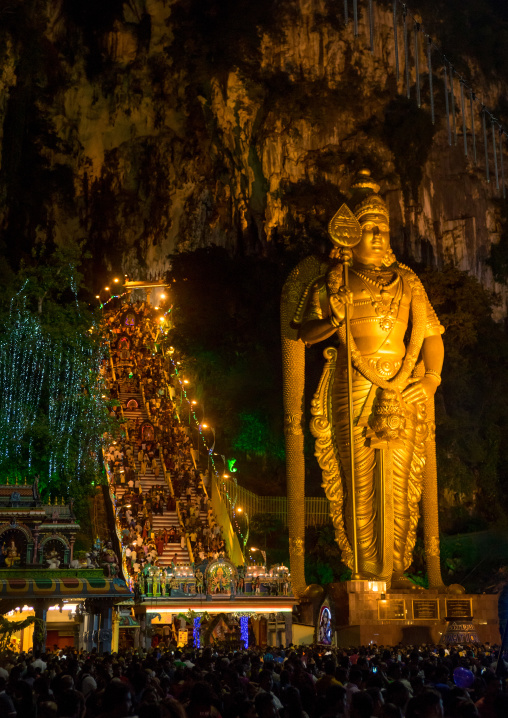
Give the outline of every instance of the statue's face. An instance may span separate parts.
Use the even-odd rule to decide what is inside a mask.
[[[380,264],[382,261],[390,246],[390,242],[389,227],[387,219],[381,214],[372,214],[366,216],[364,220],[361,224],[362,232],[362,237],[360,241],[353,249],[354,258],[362,264]]]

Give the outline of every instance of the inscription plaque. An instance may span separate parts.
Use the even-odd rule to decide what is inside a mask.
[[[405,601],[397,599],[386,599],[378,601],[378,619],[383,620],[405,620],[406,618]]]
[[[413,618],[416,620],[434,620],[439,619],[439,605],[437,599],[432,599],[426,600],[422,599],[413,600]]]
[[[460,620],[458,621],[471,620],[473,616],[472,607],[472,599],[468,598],[469,599],[446,599],[446,620],[453,621]]]

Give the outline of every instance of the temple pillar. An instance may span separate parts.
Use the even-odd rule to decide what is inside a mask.
[[[73,628],[74,648],[77,652],[81,647],[81,640],[80,642],[81,634],[81,622],[78,618],[74,623]]]
[[[37,564],[38,562],[39,537],[39,533],[37,528],[35,528],[33,532],[34,540],[33,554],[32,561],[33,564]]]
[[[27,567],[28,566],[32,564],[33,564],[34,560],[35,548],[35,544],[32,542],[27,542],[26,559],[25,558]]]
[[[95,649],[98,650],[99,639],[100,613],[93,613],[91,617],[92,621],[91,620],[92,625],[91,636],[91,650]]]
[[[98,631],[97,647],[99,653],[111,653],[112,635],[112,615],[113,609],[112,605],[104,605],[101,607],[100,620],[100,627]]]
[[[93,625],[92,614],[86,613],[83,618],[82,631],[82,647],[87,653],[91,652],[92,647]]]
[[[34,624],[32,624],[24,628],[21,632],[21,650],[24,652],[28,652],[30,648],[32,648],[33,644]]]
[[[152,625],[151,627],[152,615],[150,614],[146,614],[145,623],[145,643],[144,647],[145,647],[147,651],[151,648],[152,642]]]
[[[119,612],[115,610],[113,613],[112,622],[112,632],[111,653],[118,653],[119,647],[119,639],[120,621],[120,617]]]
[[[84,617],[84,624],[83,637],[84,647],[87,652],[91,652],[93,648],[98,649],[98,635],[100,619],[100,615],[98,612],[98,606],[93,601],[87,600],[85,603],[85,607],[86,613]]]
[[[80,621],[78,628],[78,639],[76,645],[79,650],[86,650],[85,629],[85,617],[83,616]]]
[[[33,645],[34,653],[38,651],[45,652],[46,648],[47,624],[46,626],[47,617],[47,613],[50,603],[47,599],[35,599],[34,604],[34,613],[37,620],[34,627],[33,640]]]
[[[147,288],[145,289],[146,297],[146,301],[147,305],[150,305],[151,301],[151,296],[152,290],[151,288]]]
[[[136,647],[143,649],[146,647],[146,614],[140,614],[138,618],[140,626],[139,631],[139,645]]]
[[[73,559],[73,553],[75,540],[75,536],[73,534],[70,538],[70,559],[69,564]]]
[[[285,647],[289,646],[293,642],[292,631],[292,613],[284,613],[285,631]]]

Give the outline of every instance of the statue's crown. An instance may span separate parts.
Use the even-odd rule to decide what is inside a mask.
[[[380,214],[389,220],[389,213],[385,202],[378,194],[380,187],[371,177],[370,169],[362,169],[359,172],[356,180],[350,188],[350,199],[348,203],[358,220],[369,214]]]

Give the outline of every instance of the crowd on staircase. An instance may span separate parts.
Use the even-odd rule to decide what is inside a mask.
[[[175,587],[174,577],[194,575],[194,567],[226,555],[226,548],[220,527],[215,519],[210,500],[206,490],[206,474],[200,472],[187,427],[180,420],[173,382],[166,358],[154,348],[157,314],[148,304],[139,303],[108,312],[104,316],[110,348],[111,361],[104,364],[104,372],[109,391],[110,412],[125,420],[126,431],[122,439],[111,442],[104,455],[110,481],[115,494],[126,566],[134,584],[157,572],[159,584]]]

